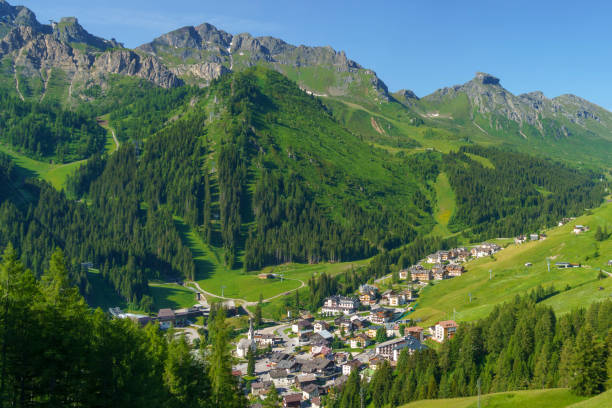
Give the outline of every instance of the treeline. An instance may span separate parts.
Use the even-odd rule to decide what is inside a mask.
[[[553,225],[562,217],[579,215],[587,208],[593,208],[600,204],[605,193],[603,184],[596,181],[596,174],[588,171],[572,169],[562,164],[546,159],[535,158],[521,153],[510,152],[476,146],[463,146],[459,152],[446,154],[444,167],[456,197],[457,208],[449,224],[452,229],[456,231],[471,227],[469,235],[474,241],[483,240],[493,237],[510,237],[518,234],[536,231],[543,227]],[[487,168],[469,158],[465,153],[472,153],[489,159],[495,168]]]
[[[177,338],[171,333],[165,334],[153,323],[140,330],[130,319],[111,320],[99,309],[92,313],[76,289],[70,285],[64,257],[60,250],[55,250],[40,280],[19,261],[11,245],[5,250],[0,268],[0,352],[0,406],[21,408],[42,406],[55,407],[140,407],[187,408],[244,407],[246,402],[232,373],[228,331],[222,309],[209,322],[209,343],[197,354],[183,337]]]
[[[29,156],[40,160],[49,158],[53,158],[59,162],[68,162],[85,158],[104,149],[106,141],[106,131],[98,125],[92,112],[86,109],[75,111],[66,110],[55,104],[24,101],[6,92],[0,92],[0,103],[2,107],[0,114],[0,140],[11,145]]]
[[[511,303],[496,307],[488,317],[478,322],[462,324],[454,337],[444,342],[439,351],[429,349],[411,354],[402,352],[396,368],[392,369],[388,364],[377,370],[369,384],[360,381],[358,376],[351,376],[343,389],[330,394],[326,406],[342,408],[359,407],[362,388],[365,401],[379,407],[397,406],[416,400],[436,398],[450,398],[476,395],[479,382],[482,394],[515,390],[568,387],[577,395],[593,395],[604,391],[607,379],[612,376],[612,301],[608,300],[591,305],[587,310],[581,309],[557,317],[551,308],[538,304],[528,297],[517,298]]]

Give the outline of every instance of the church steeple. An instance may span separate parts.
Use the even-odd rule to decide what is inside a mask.
[[[249,318],[249,327],[248,336],[248,340],[253,340],[254,338],[254,334],[253,323],[252,318]]]

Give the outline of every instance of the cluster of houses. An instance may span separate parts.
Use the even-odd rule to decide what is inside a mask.
[[[491,243],[484,243],[474,247],[469,250],[463,247],[451,249],[446,251],[438,251],[427,256],[424,261],[407,269],[399,270],[399,280],[410,280],[414,282],[428,282],[434,280],[442,280],[455,277],[460,276],[466,271],[462,264],[472,258],[479,258],[489,256],[503,249],[499,245]],[[432,264],[430,268],[424,266],[423,264]]]
[[[317,321],[311,314],[303,314],[285,330],[285,336],[257,334],[251,325],[246,338],[239,341],[236,347],[236,355],[244,359],[250,349],[254,351],[272,345],[272,351],[267,354],[263,363],[266,368],[257,372],[257,379],[250,384],[251,399],[255,408],[261,406],[273,383],[282,398],[284,407],[321,406],[321,398],[333,388],[341,388],[353,371],[357,371],[362,378],[369,380],[377,369],[386,361],[395,366],[402,352],[414,353],[427,347],[424,343],[426,339],[442,342],[453,337],[458,327],[454,321],[442,321],[429,328],[411,326],[411,321],[403,318],[404,309],[382,307],[380,302],[400,303],[413,296],[410,292],[400,294],[390,290],[379,295],[376,285],[361,285],[359,298],[333,296],[325,299],[320,315],[322,319]],[[369,311],[358,311],[359,302],[372,306]],[[295,348],[285,346],[289,342],[299,347]],[[379,303],[370,304],[374,300]]]
[[[547,235],[542,233],[531,233],[528,235],[520,235],[514,239],[515,244],[519,245],[524,243],[528,241],[534,241],[545,240],[547,237]]]

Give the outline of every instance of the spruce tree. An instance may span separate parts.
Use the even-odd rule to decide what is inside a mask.
[[[247,361],[248,359],[247,368],[247,375],[251,377],[254,375],[255,371],[255,356],[253,351],[250,347],[247,353]]]
[[[572,370],[570,382],[570,388],[576,394],[585,396],[597,394],[604,390],[607,378],[606,365],[606,353],[602,342],[595,338],[595,334],[589,323],[585,323],[580,330],[577,337],[575,351],[572,360]]]

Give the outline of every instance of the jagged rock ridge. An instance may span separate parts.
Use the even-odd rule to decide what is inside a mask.
[[[191,75],[207,82],[229,71],[247,68],[256,64],[265,64],[293,78],[306,90],[338,96],[345,95],[358,85],[373,91],[374,97],[380,100],[389,101],[388,89],[373,71],[365,69],[357,63],[349,59],[343,51],[339,52],[330,47],[322,47],[294,46],[272,36],[254,37],[246,33],[232,35],[209,24],[205,23],[194,27],[190,26],[181,28],[163,35],[146,44],[139,46],[139,50],[162,59],[177,76]],[[301,70],[314,68],[325,69],[332,72],[336,79],[333,83],[316,83],[300,77]],[[178,58],[180,63],[174,62]]]

